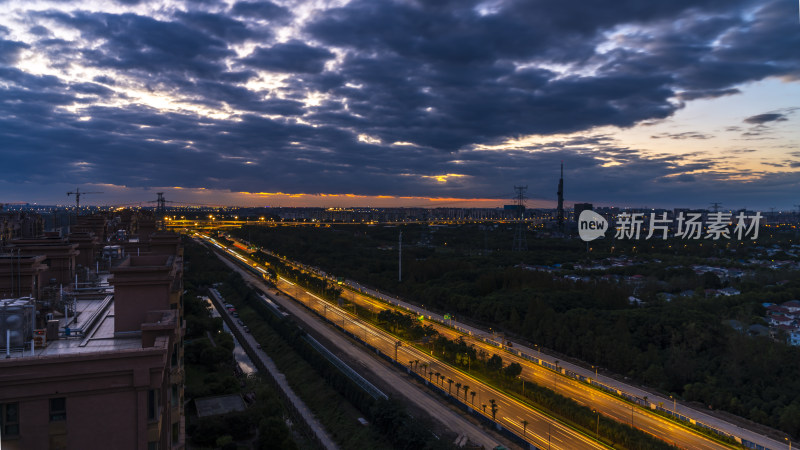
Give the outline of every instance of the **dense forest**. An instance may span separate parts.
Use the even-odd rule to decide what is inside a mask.
[[[668,302],[655,294],[676,284],[702,293],[705,288],[723,286],[726,282],[688,270],[689,265],[723,261],[738,266],[761,251],[755,243],[689,242],[673,248],[670,241],[645,241],[643,245],[623,241],[593,242],[590,247],[579,241],[542,238],[528,231],[528,252],[510,252],[514,232],[509,224],[496,226],[468,225],[445,227],[410,225],[399,227],[355,225],[304,227],[245,228],[231,233],[284,256],[375,287],[436,311],[453,314],[461,319],[492,327],[631,378],[685,400],[699,402],[713,409],[722,409],[800,437],[800,349],[765,338],[745,335],[725,323],[732,318],[746,324],[763,322],[763,302],[780,302],[800,298],[800,281],[795,272],[760,269],[736,284],[743,294],[729,297],[679,296]],[[607,257],[637,258],[638,264],[607,271],[623,275],[642,275],[646,281],[637,288],[618,281],[572,281],[563,278],[563,273],[583,273],[571,268]],[[398,281],[398,231],[403,230],[402,282]],[[558,273],[525,269],[535,265],[560,266]],[[766,236],[759,245],[786,241],[786,236]],[[645,303],[632,306],[628,299],[635,291]]]
[[[226,450],[235,450],[243,447],[262,450],[275,449],[298,449],[291,431],[287,426],[284,418],[286,411],[273,388],[258,376],[248,378],[236,377],[233,336],[223,331],[222,319],[210,317],[206,302],[198,296],[203,293],[199,286],[217,282],[224,283],[227,277],[226,272],[213,265],[206,264],[207,258],[215,258],[194,246],[190,246],[185,252],[186,260],[184,278],[186,290],[183,297],[186,325],[185,361],[186,377],[185,397],[188,401],[186,433],[193,447],[198,449],[215,448]],[[201,418],[197,416],[194,399],[227,394],[251,394],[255,401],[244,411]]]

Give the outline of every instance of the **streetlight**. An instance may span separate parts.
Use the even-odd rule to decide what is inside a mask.
[[[789,450],[791,450],[792,446],[792,442],[789,437],[785,437],[785,441],[786,439],[789,443]]]
[[[599,413],[595,410],[593,410],[591,411],[597,415],[597,417],[596,434],[596,435],[599,440]]]
[[[673,401],[673,414],[676,415],[676,400],[673,395],[670,395],[670,397]]]

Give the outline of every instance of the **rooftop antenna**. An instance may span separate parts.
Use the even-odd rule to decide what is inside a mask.
[[[90,194],[101,194],[104,192],[81,192],[78,187],[74,192],[68,192],[67,194],[68,196],[73,195],[75,196],[76,204],[76,210],[79,209],[80,203],[80,197],[81,195]]]

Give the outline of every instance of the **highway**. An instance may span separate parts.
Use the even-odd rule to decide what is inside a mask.
[[[647,391],[582,367],[561,360],[560,367],[620,390],[641,399],[647,398],[651,405],[662,404],[666,408],[684,416],[712,426],[746,440],[753,444],[750,448],[777,450],[791,450],[791,446],[784,442],[780,442],[748,429],[746,429],[688,406],[678,403],[657,393]],[[351,280],[345,280],[346,286],[350,287],[350,292],[354,289],[385,300],[386,302],[378,302],[366,295],[361,298],[370,301],[373,306],[392,307],[399,311],[404,311],[434,319],[431,323],[447,323],[443,316],[423,309],[418,306],[409,304],[391,296],[371,289]],[[438,330],[449,337],[461,336],[477,344],[479,343],[485,348],[491,348],[493,352],[498,354],[508,361],[527,361],[529,366],[536,367],[551,373],[556,373],[529,361],[518,357],[504,348],[499,348],[488,344],[475,337],[487,337],[494,339],[485,331],[458,322],[450,321],[457,329],[465,331],[460,333],[452,328],[439,326]],[[514,349],[552,364],[559,361],[553,357],[536,350],[514,343]],[[569,380],[585,389],[593,389],[586,384],[580,383],[572,378],[561,375],[560,380]],[[598,393],[609,395],[599,389],[594,389]],[[629,409],[631,404],[622,401]],[[670,422],[675,426],[680,427],[676,422]],[[635,426],[639,427],[639,422],[634,422]],[[641,412],[647,412],[642,407]],[[627,423],[631,423],[629,417]]]
[[[298,302],[285,295],[277,295],[279,291],[271,289],[260,280],[228,259],[220,258],[229,266],[240,273],[248,282],[266,292],[274,302],[279,304],[287,311],[307,327],[313,329],[336,346],[335,350],[346,354],[388,384],[400,394],[457,434],[467,436],[472,443],[491,449],[502,443],[497,438],[490,435],[477,425],[458,414],[430,393],[422,390],[405,375],[380,360],[366,347],[354,345],[350,340],[345,339],[342,333],[326,324],[315,314],[305,308]],[[247,339],[252,339],[251,335],[246,335]]]
[[[290,281],[280,278],[276,287],[285,294],[272,297],[278,302],[287,307],[294,301],[298,302],[358,337],[384,354],[394,356],[396,349],[397,359],[407,365],[408,361],[420,361],[415,366],[416,372],[422,376],[422,368],[425,364],[427,384],[434,384],[444,391],[450,390],[456,397],[456,383],[463,385],[458,394],[459,400],[487,418],[492,418],[491,399],[496,402],[497,408],[495,417],[497,425],[511,430],[539,448],[558,450],[605,449],[610,447],[540,412],[448,365],[437,360],[430,355],[407,345],[395,346],[398,340],[386,332],[325,301]],[[252,265],[253,261],[234,251],[234,256],[245,264]],[[475,397],[464,395],[464,385],[476,393]],[[256,279],[239,268],[241,273],[251,280]],[[334,334],[332,340],[342,340],[342,334]],[[436,373],[440,374],[438,384],[433,379]],[[417,390],[417,395],[428,396],[424,391]],[[265,286],[259,280],[258,284],[265,290]]]
[[[522,378],[547,387],[618,422],[630,424],[647,433],[665,440],[681,448],[706,450],[731,448],[677,423],[663,418],[638,405],[633,404],[603,391],[491,345],[468,334],[452,329],[434,321],[426,320],[426,325],[430,324],[441,334],[450,339],[463,338],[469,343],[489,354],[499,354],[506,364],[517,361],[523,368]],[[521,435],[524,427],[526,438],[539,447],[549,448],[595,448],[603,445],[597,442],[590,442],[587,437],[580,434],[463,373],[412,347],[401,345],[397,350],[397,359],[404,363],[411,361],[419,361],[414,367],[421,372],[420,366],[427,365],[427,372],[441,373],[445,379],[439,378],[438,386],[446,390],[455,390],[457,382],[468,386],[477,393],[474,398],[459,394],[462,402],[483,413],[483,405],[487,404],[485,416],[492,417],[487,401],[495,399],[499,408],[496,416],[498,424],[515,431]],[[280,279],[279,287],[318,312],[387,354],[394,355],[396,338],[369,324],[361,321],[350,313],[333,306],[286,280]],[[413,306],[396,307],[376,300],[351,289],[346,289],[343,298],[375,312],[390,308],[403,312],[413,311],[430,317],[430,313]],[[772,441],[772,449],[784,448],[779,443]],[[364,290],[358,283],[347,282]],[[385,296],[372,290],[371,295]],[[436,383],[432,376],[428,376],[432,383]],[[453,380],[452,387],[448,382],[449,378]],[[300,264],[299,268],[311,270]]]
[[[460,383],[459,398],[474,409],[487,417],[492,417],[490,400],[495,400],[497,405],[496,421],[502,426],[513,430],[521,436],[524,430],[525,437],[537,447],[558,450],[601,448],[608,447],[531,408],[448,365],[436,360],[428,354],[406,344],[396,347],[397,339],[386,332],[363,321],[344,310],[332,305],[289,281],[281,278],[277,284],[279,289],[334,323],[357,336],[383,353],[392,356],[397,352],[396,360],[407,364],[408,361],[420,361],[414,365],[414,370],[422,376],[422,367],[425,367],[425,377],[433,385],[433,377],[436,373],[440,374],[437,386],[456,395],[456,383]],[[476,391],[475,399],[470,395],[465,399],[463,385],[469,386],[469,391]],[[486,405],[485,413],[482,405]]]
[[[523,368],[521,377],[527,381],[533,381],[594,410],[600,411],[603,415],[622,423],[631,424],[640,430],[668,441],[681,448],[706,450],[731,448],[728,446],[720,444],[702,435],[656,415],[648,413],[644,409],[571,378],[562,376],[557,372],[525,359],[504,351],[471,336],[460,332],[434,321],[426,320],[424,325],[431,325],[442,335],[452,340],[461,338],[478,349],[484,350],[488,355],[497,354],[502,357],[506,365],[517,361]],[[343,297],[375,312],[391,307],[402,312],[407,312],[354,291],[349,290]]]

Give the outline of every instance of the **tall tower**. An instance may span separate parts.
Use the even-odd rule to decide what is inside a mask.
[[[558,198],[557,211],[557,221],[558,231],[562,233],[564,232],[564,219],[563,196],[563,160],[561,163],[561,175],[558,186],[558,190],[557,194]]]
[[[525,198],[524,196],[528,186],[514,186],[514,188],[516,193],[515,198],[517,214],[517,221],[512,251],[527,251],[527,245],[525,233],[526,229],[526,225],[524,221],[524,208],[525,210],[524,202]]]

